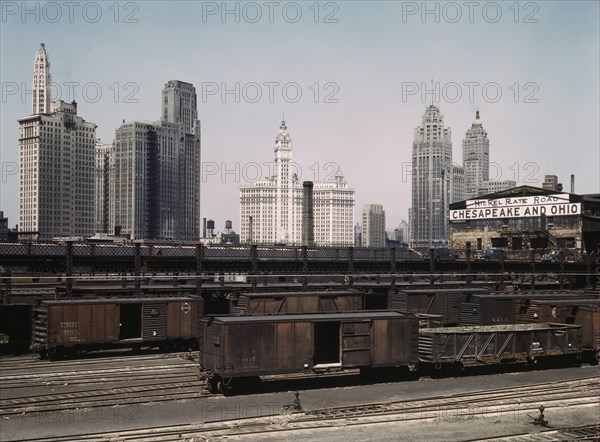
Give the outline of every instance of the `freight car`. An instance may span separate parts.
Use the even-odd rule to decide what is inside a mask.
[[[582,353],[582,333],[581,326],[561,324],[544,323],[542,324],[505,324],[501,325],[427,328],[419,330],[419,361],[425,364],[432,364],[436,368],[447,370],[461,368],[467,365],[496,364],[522,362],[534,363],[542,359],[561,357],[569,357],[580,361]]]
[[[350,291],[319,291],[317,292],[286,292],[264,293],[242,293],[238,295],[233,295],[230,299],[230,313],[238,316],[247,315],[266,315],[296,313],[312,313],[342,311],[354,311],[363,309],[363,296],[360,292]]]
[[[0,346],[0,354],[17,353],[24,353],[29,351],[31,339],[31,323],[32,309],[31,305],[25,304],[7,304],[5,305],[0,305],[0,333],[6,335],[6,342]]]
[[[371,311],[367,312],[352,312],[259,316],[230,316],[210,317],[202,320],[200,359],[201,368],[211,390],[225,392],[234,386],[236,381],[245,381],[266,375],[306,372],[326,372],[357,368],[372,372],[394,372],[400,367],[414,368],[418,360],[418,319],[412,314],[389,311]]]
[[[197,347],[198,321],[202,313],[202,301],[191,297],[175,297],[171,298],[133,298],[111,299],[43,301],[34,314],[34,347],[42,356],[82,351],[88,351],[119,347],[130,347],[136,349],[144,347],[177,348],[189,349]]]
[[[461,288],[445,289],[433,288],[427,289],[401,290],[390,295],[389,309],[406,311],[414,313],[422,313],[433,314],[442,316],[442,320],[445,325],[458,325],[460,320],[459,317],[459,309],[460,305],[468,296],[489,293],[485,288]]]
[[[486,325],[528,322],[564,322],[549,317],[541,321],[537,320],[539,301],[558,302],[562,300],[580,303],[592,299],[591,295],[587,293],[574,291],[534,291],[536,292],[491,293],[467,295],[459,305],[459,325]]]

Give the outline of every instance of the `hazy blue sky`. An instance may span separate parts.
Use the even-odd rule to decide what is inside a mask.
[[[227,2],[72,2],[2,2],[0,55],[2,91],[0,134],[2,171],[0,203],[12,226],[18,222],[18,118],[31,114],[31,88],[33,61],[40,42],[45,42],[51,63],[52,79],[61,90],[61,98],[70,100],[68,82],[79,82],[73,86],[80,116],[98,125],[97,136],[109,143],[122,120],[156,120],[160,117],[161,90],[168,80],[177,79],[193,83],[198,91],[198,109],[202,127],[203,178],[201,216],[214,219],[219,230],[229,218],[239,231],[239,187],[270,173],[275,138],[283,112],[293,141],[293,157],[303,180],[323,179],[339,166],[356,192],[356,220],[364,203],[383,203],[390,228],[407,217],[411,190],[410,169],[413,134],[433,96],[420,94],[433,83],[439,85],[434,101],[440,107],[452,135],[454,161],[462,164],[462,140],[478,107],[490,140],[491,176],[541,187],[544,174],[557,174],[568,192],[571,173],[575,175],[577,193],[600,193],[599,86],[599,1],[478,2],[471,7],[463,2]]]

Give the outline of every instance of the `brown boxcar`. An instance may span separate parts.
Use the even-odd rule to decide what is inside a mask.
[[[345,370],[349,368],[374,368],[407,366],[412,367],[416,364],[418,355],[418,320],[414,315],[390,311],[369,311],[371,312],[303,314],[264,316],[221,316],[202,320],[202,343],[200,349],[200,364],[212,391],[221,391],[235,378],[254,377],[266,375]]]
[[[439,368],[445,365],[471,365],[492,364],[506,362],[515,362],[534,361],[541,358],[563,356],[581,357],[582,351],[582,337],[581,326],[575,325],[544,323],[546,324],[510,324],[479,326],[450,327],[423,329],[419,330],[419,361],[432,364]]]
[[[407,311],[414,313],[423,313],[441,315],[444,324],[459,324],[459,306],[465,300],[468,295],[481,294],[487,291],[485,288],[456,288],[450,289],[435,288],[429,289],[402,290],[390,295],[389,309]]]
[[[151,346],[169,347],[175,345],[196,347],[197,343],[199,306],[198,299],[189,297],[175,298],[137,298],[43,301],[35,312],[34,331],[34,347],[42,353],[61,351],[70,348],[74,350],[93,350],[118,346],[130,346],[134,347]]]
[[[548,317],[539,320],[539,302],[544,301],[554,301],[569,300],[578,301],[590,299],[589,295],[582,292],[566,291],[540,291],[538,292],[520,292],[510,293],[498,292],[468,295],[460,305],[459,321],[460,325],[488,325],[527,322],[567,322]]]
[[[298,313],[313,313],[343,311],[355,311],[363,309],[363,299],[361,293],[353,291],[321,291],[317,292],[286,292],[264,293],[243,293],[230,300],[230,313],[236,315],[264,315]]]

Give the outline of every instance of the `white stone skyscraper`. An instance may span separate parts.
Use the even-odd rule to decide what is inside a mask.
[[[47,114],[51,113],[51,84],[50,63],[48,55],[45,49],[45,44],[41,43],[35,58],[32,89],[32,115],[41,114]]]
[[[461,169],[452,165],[452,154],[451,129],[444,127],[443,118],[438,107],[432,105],[428,106],[422,119],[422,124],[415,129],[412,153],[412,204],[410,215],[411,246],[415,248],[443,247],[447,245],[447,212],[450,201],[449,193],[456,193],[449,188],[447,181],[449,175],[454,175],[454,169]]]
[[[107,144],[98,139],[95,148],[96,157],[95,180],[95,233],[114,234],[114,159],[114,143]]]
[[[296,174],[296,166],[292,160],[292,140],[285,121],[282,121],[275,142],[275,165],[271,176],[240,188],[240,239],[242,243],[302,245],[302,219],[303,187]],[[330,180],[313,183],[313,212],[314,244],[318,246],[351,246],[354,242],[354,189],[349,187],[342,172],[338,170]]]
[[[302,202],[303,190],[302,185],[293,171],[292,154],[292,140],[287,128],[285,121],[282,121],[275,142],[275,164],[272,176],[240,188],[240,211],[241,241],[246,243],[269,244],[281,243],[290,244],[301,244]]]
[[[94,234],[95,161],[96,125],[77,115],[77,103],[53,102],[50,107],[49,81],[50,77],[48,56],[42,43],[37,55],[34,66],[34,102],[33,115],[18,119],[19,127],[20,170],[19,187],[19,229],[22,238],[47,240],[56,237],[81,237],[90,236]]]
[[[487,133],[483,128],[480,120],[479,111],[477,111],[475,119],[472,124],[471,128],[468,129],[463,140],[463,164],[465,172],[465,198],[469,199],[476,197],[483,182],[489,181],[489,140],[487,137]]]
[[[114,159],[114,224],[121,234],[133,239],[154,239],[184,241],[196,241],[199,237],[200,171],[200,123],[197,117],[196,93],[193,85],[180,81],[168,81],[163,90],[161,119],[154,123],[138,122],[123,123],[116,131],[115,140]]]

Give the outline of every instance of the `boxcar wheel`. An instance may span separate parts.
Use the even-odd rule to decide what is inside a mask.
[[[208,381],[209,389],[211,393],[216,394],[220,392],[219,389],[220,380],[217,376],[213,376],[208,379]]]

